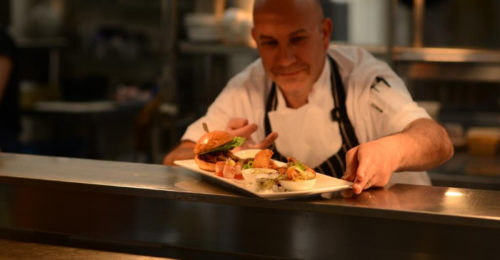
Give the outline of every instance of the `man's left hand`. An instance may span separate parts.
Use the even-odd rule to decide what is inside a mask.
[[[398,136],[397,135],[393,135],[359,145],[349,150],[346,155],[346,170],[342,179],[353,182],[352,188],[355,194],[359,194],[364,190],[374,186],[381,187],[387,184],[392,174],[399,167],[399,161],[397,140]]]

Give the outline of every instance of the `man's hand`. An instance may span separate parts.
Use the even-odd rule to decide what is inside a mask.
[[[393,172],[398,171],[419,171],[431,169],[448,160],[453,156],[453,146],[445,130],[435,121],[428,119],[417,119],[411,123],[401,132],[362,144],[349,150],[346,155],[346,170],[344,174],[343,179],[354,182],[352,188],[355,194],[359,194],[364,190],[373,186],[377,186],[381,187],[387,184]]]
[[[349,150],[346,155],[346,170],[344,174],[343,179],[354,183],[352,187],[355,194],[359,194],[364,190],[374,186],[384,186],[389,180],[393,171],[395,171],[399,165],[399,159],[397,155],[399,149],[396,143],[398,138],[394,136],[390,136],[362,144]]]
[[[180,143],[176,148],[171,151],[164,157],[163,162],[164,165],[169,165],[171,166],[175,165],[174,162],[176,160],[192,159],[196,156],[195,155],[193,151],[195,144],[194,142],[185,140]]]
[[[257,143],[251,138],[251,134],[253,134],[257,129],[257,124],[249,124],[247,119],[241,118],[231,118],[228,123],[227,128],[226,126],[226,131],[235,136],[238,136],[246,138],[245,143],[239,149],[247,149],[251,148],[258,149],[264,149],[272,145],[278,136],[279,135],[275,132],[270,133],[265,139]]]

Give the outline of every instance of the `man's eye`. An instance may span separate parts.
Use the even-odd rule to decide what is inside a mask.
[[[267,46],[272,47],[277,45],[277,41],[264,41],[260,43],[264,46]]]
[[[294,37],[290,39],[290,41],[292,44],[296,44],[301,42],[305,40],[307,38],[305,37],[302,36],[298,37]]]

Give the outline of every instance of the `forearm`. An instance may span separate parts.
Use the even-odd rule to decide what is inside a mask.
[[[391,137],[396,139],[396,143],[400,148],[394,150],[398,152],[399,164],[396,171],[415,170],[427,170],[435,167],[450,159],[454,155],[453,146],[444,128],[434,121],[429,119],[418,119],[409,124],[402,132],[391,136]]]
[[[176,148],[166,155],[163,161],[164,166],[165,165],[174,165],[174,160],[193,159],[195,156],[193,150],[195,143],[190,141],[182,141]]]

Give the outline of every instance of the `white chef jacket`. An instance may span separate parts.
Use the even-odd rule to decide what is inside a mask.
[[[348,46],[335,46],[329,48],[328,53],[336,62],[345,88],[347,114],[360,144],[401,131],[411,122],[420,118],[431,118],[424,109],[418,106],[412,99],[404,83],[390,68],[386,63],[378,60],[365,50],[360,48]],[[265,73],[261,59],[259,58],[230,80],[226,86],[208,109],[207,113],[189,126],[181,139],[196,142],[204,132],[202,123],[206,122],[210,130],[224,130],[229,120],[234,117],[246,118],[250,122],[258,125],[257,131],[251,135],[252,139],[258,142],[265,138],[264,120],[265,104],[273,81]],[[325,60],[325,65],[320,76],[313,86],[312,90],[308,98],[308,103],[312,102],[328,112],[332,110],[334,106],[330,84],[330,66],[327,58]],[[430,184],[430,180],[425,172],[395,173],[391,179],[400,183]],[[277,88],[278,102],[277,111],[291,108],[286,107],[281,89]],[[376,81],[376,77],[382,77],[391,87],[372,87]],[[338,130],[325,133],[331,135],[330,140],[341,140]],[[331,120],[331,124],[337,123]],[[282,135],[287,133],[278,133]]]

